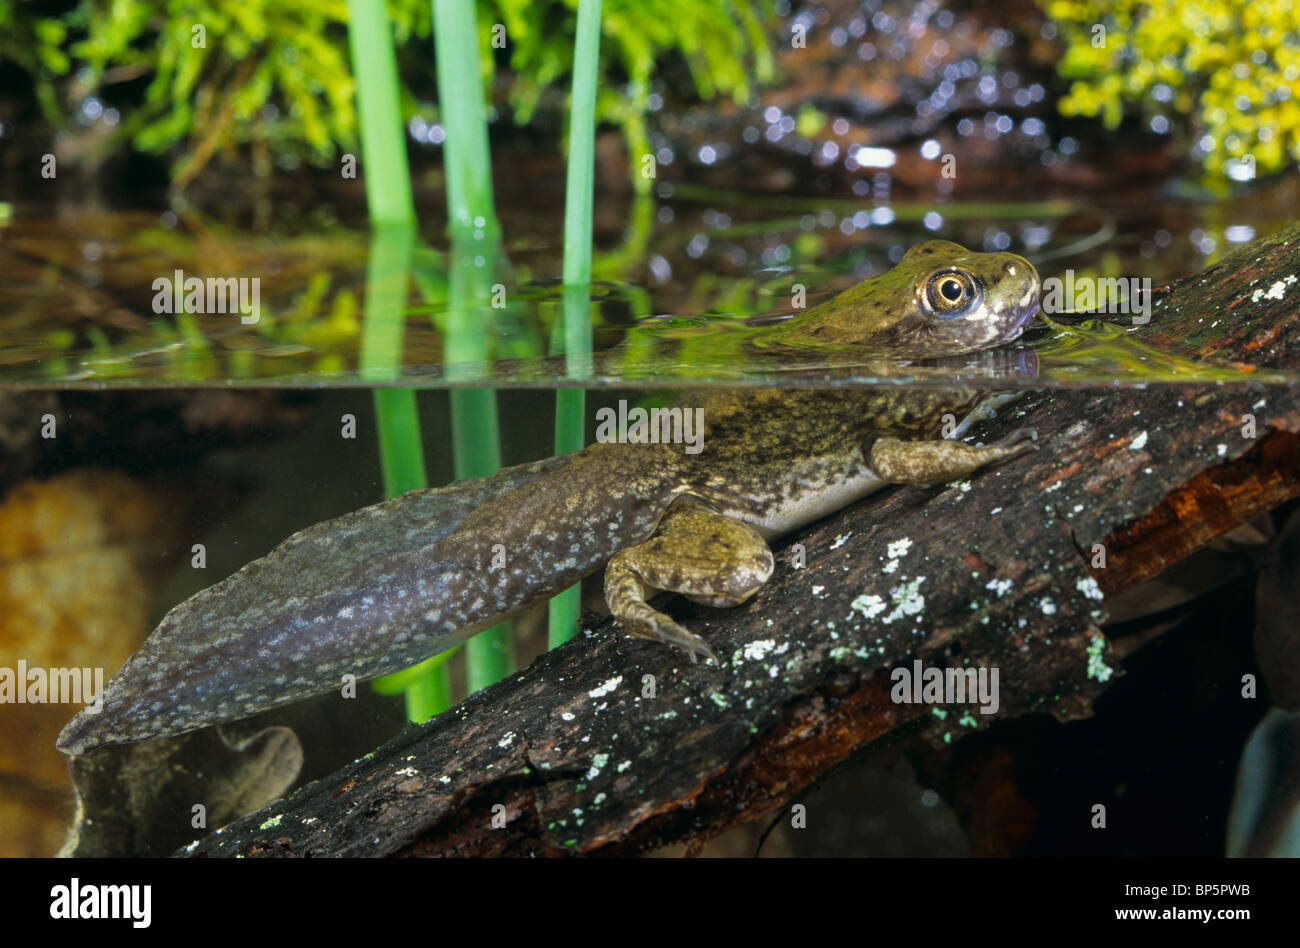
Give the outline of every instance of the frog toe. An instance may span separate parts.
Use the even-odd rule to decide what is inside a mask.
[[[693,665],[702,657],[708,662],[719,664],[719,660],[713,650],[703,639],[671,620],[665,617],[650,631],[650,637],[676,646],[687,652]]]
[[[1027,450],[1037,450],[1038,433],[1035,427],[1025,427],[1012,432],[997,443],[997,447],[1027,446]]]

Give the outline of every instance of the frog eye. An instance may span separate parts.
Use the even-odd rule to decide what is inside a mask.
[[[956,270],[947,270],[936,274],[929,279],[925,292],[926,301],[930,309],[938,315],[951,315],[968,307],[977,295],[978,289],[974,279],[967,273]]]

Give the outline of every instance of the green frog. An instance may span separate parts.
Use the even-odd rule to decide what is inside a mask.
[[[173,608],[105,688],[97,703],[78,714],[59,736],[59,749],[74,755],[102,745],[181,733],[245,716],[337,687],[350,675],[360,680],[392,672],[441,652],[604,568],[606,603],[625,631],[683,650],[693,660],[718,661],[708,643],[649,603],[661,589],[716,607],[735,606],[752,598],[774,572],[770,541],[840,509],[885,484],[941,484],[1034,449],[1035,432],[1027,428],[985,447],[939,437],[946,417],[970,414],[985,394],[962,385],[944,388],[757,389],[687,393],[676,405],[704,422],[695,445],[676,443],[598,443],[574,453],[502,470],[490,477],[404,495],[302,530],[259,559]],[[1038,309],[1039,278],[1027,260],[1009,253],[977,253],[943,240],[913,247],[895,268],[767,330],[779,343],[802,348],[857,346],[909,360],[967,353],[1015,340]]]

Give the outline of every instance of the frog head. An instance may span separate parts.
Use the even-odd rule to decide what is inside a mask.
[[[1033,266],[1021,256],[1005,252],[977,253],[949,241],[931,240],[911,248],[893,270],[858,285],[790,320],[779,330],[783,340],[800,344],[835,346],[850,345],[882,350],[896,357],[911,359],[963,354],[996,346],[1017,339],[1038,310],[1039,278]]]

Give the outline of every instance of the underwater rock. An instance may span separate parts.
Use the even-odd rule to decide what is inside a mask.
[[[1229,822],[1226,852],[1229,857],[1300,857],[1300,714],[1272,708],[1253,732],[1242,754]]]
[[[121,747],[114,745],[75,759],[69,764],[77,794],[77,812],[60,856],[84,857],[165,855],[204,829],[219,827],[280,797],[296,778],[303,763],[302,747],[292,730],[282,727],[259,729],[236,725]]]
[[[187,521],[185,504],[163,491],[114,471],[82,469],[41,481],[26,481],[11,490],[0,505],[0,672],[16,676],[19,669],[115,669],[137,646],[149,628],[150,611],[163,576],[158,566],[167,563]],[[66,820],[66,763],[49,745],[68,716],[69,704],[47,703],[52,696],[44,695],[38,703],[14,703],[10,694],[0,708],[0,808],[13,817],[0,820],[0,855],[50,855],[55,847],[32,850],[31,845],[49,846]]]

